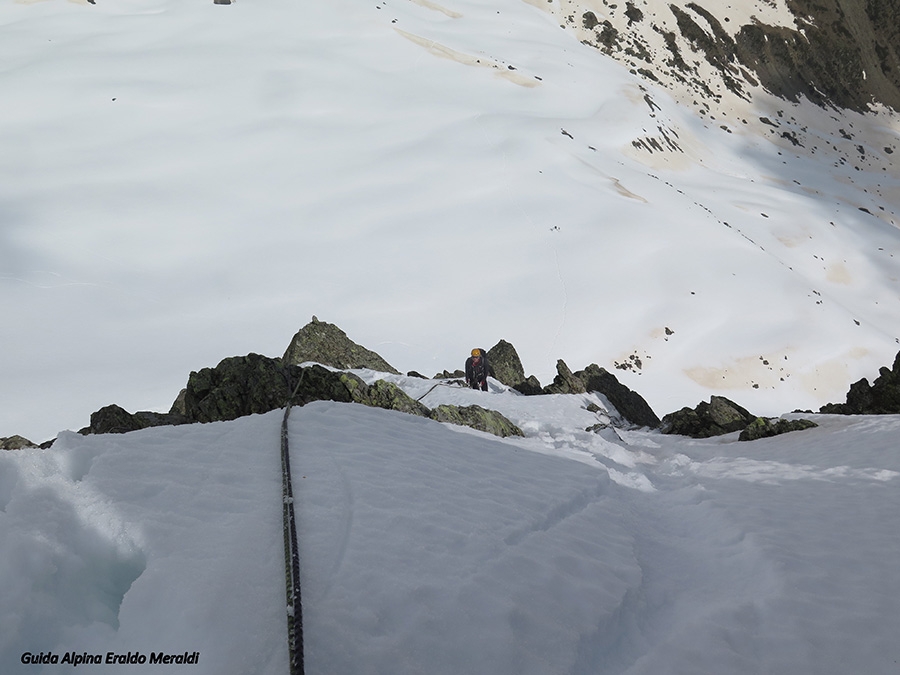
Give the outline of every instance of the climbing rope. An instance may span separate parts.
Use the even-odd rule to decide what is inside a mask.
[[[281,429],[281,451],[283,486],[282,493],[286,585],[288,642],[290,663],[290,675],[304,675],[303,631],[301,595],[299,568],[299,551],[294,511],[290,464],[288,436],[288,422],[292,401],[302,383],[304,371],[302,371],[298,382],[286,404]]]
[[[416,399],[417,402],[419,402],[423,399],[435,389],[439,386],[443,386],[451,388],[468,388],[460,381],[452,381],[458,384],[452,384],[440,382],[434,385],[423,395]]]

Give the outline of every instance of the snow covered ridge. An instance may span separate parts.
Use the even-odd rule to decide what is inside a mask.
[[[640,430],[583,431],[596,416],[578,395],[525,396],[440,387],[428,396],[445,403],[490,398],[529,432],[527,438],[499,438],[392,411],[320,400],[295,409],[289,422],[300,548],[306,673],[360,672],[382,675],[545,675],[549,672],[649,675],[676,673],[735,675],[759,671],[816,675],[890,672],[899,656],[900,598],[896,592],[900,548],[895,515],[900,507],[899,417],[815,416],[818,428],[748,444],[736,444],[734,435],[701,441]],[[60,666],[23,663],[24,654],[146,655],[148,664],[122,666],[116,672],[283,675],[287,670],[279,458],[280,410],[226,422],[150,428],[126,434],[61,434],[53,449],[0,454],[0,666],[4,673],[56,673]],[[198,655],[194,665],[149,665],[149,654]],[[110,673],[112,666],[83,661],[76,672]]]

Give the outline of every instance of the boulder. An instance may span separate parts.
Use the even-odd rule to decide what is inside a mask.
[[[544,393],[539,381],[533,375],[526,378],[522,364],[517,352],[512,344],[504,340],[500,340],[494,347],[487,351],[488,362],[491,376],[503,384],[526,395],[536,395]]]
[[[289,372],[279,360],[252,353],[242,357],[230,357],[223,360],[214,368],[206,368],[190,373],[183,398],[184,415],[192,422],[206,422],[236,419],[245,415],[267,412],[285,405],[292,391]]]
[[[477,405],[463,407],[452,405],[440,405],[431,411],[430,418],[436,421],[469,427],[501,437],[516,436],[524,436],[524,432],[499,412],[483,408]]]
[[[805,419],[789,420],[781,418],[773,419],[758,417],[753,421],[740,433],[738,441],[751,441],[778,435],[785,433],[813,428],[819,426],[815,423]]]
[[[140,411],[132,414],[116,404],[110,404],[91,414],[89,426],[78,431],[84,435],[91,434],[124,433],[155,426],[175,425],[187,423],[189,420],[183,415],[176,413],[161,413],[145,411]]]
[[[364,397],[360,397],[359,402],[369,406],[392,410],[424,417],[429,417],[431,412],[426,406],[413,399],[395,384],[381,379],[368,386]]]
[[[224,360],[214,369],[207,368],[191,374],[183,397],[185,413],[190,421],[205,422],[234,419],[246,415],[266,412],[284,407],[290,398],[292,405],[301,406],[316,400],[331,400],[341,402],[353,402],[428,417],[429,409],[415,401],[393,383],[380,380],[369,386],[354,373],[330,370],[316,363],[304,368],[294,365],[287,365],[281,360],[252,354],[242,357],[232,357]]]
[[[879,371],[879,377],[870,385],[868,380],[864,378],[852,384],[847,394],[845,404],[827,404],[820,409],[820,413],[837,414],[900,414],[900,352],[898,352],[891,369],[883,366]]]
[[[540,395],[544,393],[544,391],[538,379],[532,375],[522,382],[513,386],[513,389],[527,396],[536,395]]]
[[[521,361],[513,345],[501,339],[497,344],[487,351],[487,357],[491,376],[508,387],[513,387],[526,379]]]
[[[39,447],[26,438],[19,435],[14,435],[9,437],[0,437],[0,450],[15,450],[27,448],[34,448]]]
[[[545,394],[581,394],[586,393],[585,384],[576,376],[572,372],[562,359],[557,360],[557,374],[552,384],[546,386],[543,390]]]
[[[661,431],[666,434],[676,434],[689,436],[695,438],[706,438],[742,430],[758,418],[739,405],[724,397],[712,396],[709,403],[702,402],[693,410],[687,407],[664,416],[660,426]]]
[[[441,373],[437,373],[432,379],[461,379],[464,383],[465,377],[465,372],[462,370],[456,370],[452,372],[445,370]]]
[[[400,374],[379,355],[355,343],[338,327],[313,317],[312,321],[302,328],[296,333],[284,354],[282,359],[286,365],[298,365],[305,362],[314,362],[343,370],[367,368],[379,372]]]
[[[575,377],[581,381],[588,392],[597,392],[603,395],[622,417],[636,426],[655,428],[660,425],[660,420],[646,401],[638,394],[619,382],[615,376],[604,369],[592,363],[585,370],[575,373]]]

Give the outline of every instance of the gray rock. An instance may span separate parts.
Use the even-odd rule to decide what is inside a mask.
[[[562,359],[557,360],[557,374],[552,384],[546,386],[543,391],[547,394],[581,394],[586,393],[584,382],[572,373],[572,372]]]
[[[687,407],[663,417],[660,429],[663,433],[684,435],[696,438],[706,438],[742,430],[757,418],[739,405],[724,397],[712,396],[709,403],[702,402],[693,410]]]
[[[817,424],[809,420],[804,419],[790,420],[779,418],[774,420],[768,418],[758,417],[745,428],[739,435],[739,441],[751,441],[774,436],[795,431],[804,430],[817,427]]]
[[[0,437],[0,450],[15,450],[27,448],[34,448],[39,447],[26,438],[19,435],[14,435],[9,437]]]
[[[538,379],[532,375],[522,382],[513,386],[513,389],[525,395],[531,396],[532,395],[540,395],[544,393],[544,391]]]
[[[296,365],[306,362],[315,362],[343,370],[367,368],[379,372],[400,373],[377,354],[351,341],[344,332],[335,325],[320,321],[313,317],[312,321],[296,333],[282,358],[286,365]]]
[[[241,416],[267,412],[284,406],[290,397],[291,389],[290,373],[279,360],[251,353],[246,356],[226,358],[214,368],[204,368],[190,374],[183,398],[185,416],[192,422],[206,422],[236,419]]]
[[[490,370],[490,375],[500,382],[507,386],[512,387],[523,382],[526,378],[521,361],[513,345],[505,340],[501,340],[486,353]]]
[[[595,364],[591,364],[585,370],[577,372],[575,376],[583,382],[587,392],[599,392],[614,406],[619,414],[631,423],[643,427],[655,428],[659,426],[660,420],[646,401],[638,394],[619,382],[615,376],[604,369]]]
[[[316,400],[329,400],[341,402],[353,402],[427,417],[430,410],[414,400],[393,383],[380,380],[369,386],[354,373],[330,370],[317,364],[302,368],[295,365],[286,365],[282,360],[251,354],[244,357],[234,357],[224,360],[215,368],[191,373],[184,395],[185,414],[190,421],[205,422],[235,419],[247,415],[267,412],[284,407],[290,398],[292,405],[301,406]]]
[[[132,414],[116,404],[111,404],[91,414],[89,426],[79,431],[84,435],[91,434],[126,433],[150,427],[184,424],[190,421],[181,414],[173,413],[163,413],[140,411]]]
[[[429,417],[431,412],[426,406],[413,399],[395,384],[379,379],[365,390],[364,395],[360,396],[358,402],[374,407],[392,410],[424,417]]]
[[[499,412],[486,409],[476,405],[462,407],[451,405],[440,405],[431,411],[430,417],[434,420],[469,427],[501,437],[516,436],[524,436],[524,432]]]
[[[536,395],[544,393],[539,381],[533,375],[526,378],[522,364],[517,352],[512,344],[504,340],[500,340],[494,347],[487,351],[487,355],[490,371],[490,375],[503,384],[525,395]]]

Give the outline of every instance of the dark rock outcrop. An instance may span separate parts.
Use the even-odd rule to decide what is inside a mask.
[[[900,111],[900,4],[886,0],[788,0],[787,4],[801,24],[799,29],[777,28],[760,24],[749,24],[742,27],[735,39],[735,55],[740,62],[752,70],[762,85],[774,94],[792,100],[801,95],[821,105],[830,104],[863,112],[875,100]]]
[[[429,409],[414,400],[394,384],[380,380],[370,386],[353,373],[330,370],[318,364],[303,368],[295,365],[286,365],[283,361],[253,354],[242,357],[234,357],[223,360],[215,369],[208,368],[191,373],[184,395],[184,413],[191,422],[204,422],[230,420],[247,415],[263,413],[284,407],[290,398],[292,405],[302,405],[317,400],[331,400],[341,402],[352,402],[424,416],[428,415]]]
[[[123,408],[115,404],[110,404],[91,414],[89,427],[79,430],[81,434],[92,434],[125,433],[155,426],[186,424],[189,420],[179,413],[161,413],[145,411],[130,413]]]
[[[563,360],[559,359],[557,362],[557,373],[552,383],[546,386],[543,390],[545,394],[581,394],[586,393],[585,385],[569,368]]]
[[[553,9],[581,41],[622,62],[649,79],[682,89],[686,87],[696,93],[695,105],[705,108],[721,100],[720,85],[748,100],[752,89],[760,86],[777,96],[796,102],[802,97],[824,107],[832,106],[864,112],[878,102],[900,111],[900,5],[894,0],[785,0],[784,4],[794,17],[793,22],[771,21],[766,9],[741,26],[734,26],[731,5],[699,2],[671,3],[651,21],[645,21],[643,13],[630,3],[623,13],[621,3],[607,3],[603,12],[608,18],[598,17],[588,0],[579,0]],[[715,71],[715,76],[701,75],[697,60],[704,59]],[[654,48],[662,37],[664,50]]]
[[[226,358],[214,368],[204,368],[190,374],[183,398],[184,414],[192,422],[204,422],[232,420],[245,415],[264,413],[284,406],[290,397],[292,389],[291,370],[284,367],[282,361],[251,353],[246,356]],[[320,385],[334,395],[344,394],[344,400],[351,400],[348,392],[335,385],[330,372],[323,368],[329,375],[327,384],[320,377],[312,376],[310,386]]]
[[[845,404],[827,404],[820,409],[820,413],[835,414],[900,414],[900,352],[898,352],[891,369],[883,366],[879,371],[879,377],[870,385],[868,380],[864,378],[852,384],[847,394]]]
[[[306,362],[314,362],[344,370],[366,368],[379,372],[400,373],[377,354],[351,341],[344,332],[335,325],[320,321],[314,316],[312,321],[295,334],[283,356],[285,364],[296,365]]]
[[[512,344],[504,340],[500,340],[494,347],[487,351],[487,355],[490,371],[490,375],[503,384],[525,395],[535,395],[544,393],[538,379],[533,376],[526,377],[522,364],[517,352]]]
[[[644,427],[657,428],[660,424],[660,420],[643,397],[619,382],[615,376],[604,369],[595,364],[591,364],[585,369],[574,374],[588,392],[596,392],[604,396],[620,415],[633,424]]]
[[[900,111],[900,4],[886,0],[787,0],[787,5],[797,19],[797,27],[770,26],[757,21],[742,26],[732,38],[713,14],[696,3],[686,3],[685,10],[670,4],[679,30],[695,50],[718,70],[724,84],[734,92],[743,95],[743,84],[760,85],[777,96],[796,102],[802,96],[822,106],[830,105],[865,112],[874,100]]]
[[[367,405],[424,417],[428,417],[431,412],[429,408],[413,399],[395,384],[382,380],[378,380],[359,393],[357,402]]]
[[[774,436],[786,433],[814,428],[818,426],[816,423],[805,419],[789,420],[781,418],[773,419],[758,417],[745,428],[741,432],[738,439],[740,441],[751,441]]]
[[[0,437],[0,450],[15,450],[27,448],[34,448],[39,447],[26,438],[19,435],[14,435],[9,437]]]
[[[505,340],[501,340],[487,352],[487,357],[491,376],[506,386],[513,387],[526,379],[521,361],[513,345]]]
[[[445,370],[443,372],[435,374],[435,376],[431,379],[458,379],[465,380],[465,372],[462,370],[456,370],[452,372]]]
[[[501,437],[516,436],[524,436],[524,432],[499,412],[486,409],[476,405],[462,407],[451,405],[439,405],[431,411],[430,418],[436,421],[469,427]]]
[[[758,418],[737,404],[724,397],[712,396],[709,403],[701,402],[696,408],[692,409],[686,407],[678,411],[665,415],[662,420],[660,427],[662,433],[684,435],[695,438],[706,438],[742,430]]]
[[[543,388],[538,380],[534,375],[529,376],[522,382],[513,386],[512,388],[520,393],[527,396],[540,395],[544,393]]]
[[[226,421],[253,414],[260,414],[284,407],[290,397],[292,405],[302,405],[317,400],[329,400],[358,403],[428,417],[430,410],[410,397],[393,383],[378,381],[370,386],[353,373],[333,371],[316,364],[305,368],[284,364],[281,360],[253,354],[240,357],[231,357],[223,360],[214,368],[205,368],[190,374],[187,385],[178,396],[169,413],[144,412],[130,413],[117,405],[106,406],[92,414],[90,425],[80,432],[85,434],[124,433],[149,427],[200,422]]]

